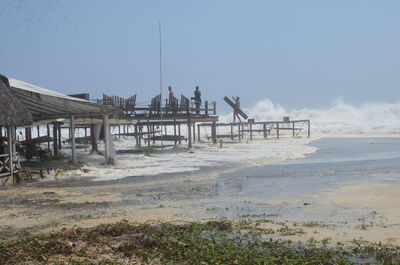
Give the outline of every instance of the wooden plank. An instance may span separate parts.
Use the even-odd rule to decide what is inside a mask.
[[[226,103],[227,102],[235,111],[236,107],[236,106],[234,102],[227,97],[225,95],[224,99]],[[239,108],[238,110],[237,108],[238,113],[245,119],[248,119],[248,116]]]

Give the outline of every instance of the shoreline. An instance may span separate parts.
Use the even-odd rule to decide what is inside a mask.
[[[319,211],[324,211],[337,202],[331,195],[336,194],[335,190],[320,196],[311,197],[306,201],[302,198],[283,197],[279,200],[261,201],[251,196],[246,197],[236,190],[236,186],[247,179],[244,175],[231,178],[232,172],[257,168],[254,162],[249,167],[229,168],[228,173],[215,172],[213,176],[207,171],[200,175],[194,173],[189,176],[185,173],[166,175],[156,175],[144,177],[134,177],[109,181],[73,180],[71,184],[66,178],[57,182],[41,182],[3,189],[0,193],[2,204],[2,211],[0,216],[1,238],[46,232],[76,225],[80,227],[89,228],[104,223],[114,223],[124,219],[133,222],[143,223],[149,220],[170,221],[176,220],[201,221],[225,218],[230,220],[256,222],[262,220],[256,229],[271,230],[276,231],[273,237],[277,239],[306,242],[312,239],[319,241],[326,241],[333,245],[339,242],[344,244],[357,240],[364,240],[375,243],[398,244],[400,237],[396,229],[395,217],[388,221],[379,223],[371,219],[388,218],[388,213],[379,211],[367,218],[349,223],[339,223],[325,222],[317,215],[310,220],[290,218],[278,213],[293,212],[297,208],[305,212],[309,211],[312,216]],[[342,190],[343,204],[347,201],[352,201],[366,192],[365,188],[372,192],[370,185],[357,191],[349,185],[349,189]],[[234,194],[229,196],[219,199],[216,208],[212,206],[217,194]],[[263,213],[251,212],[253,207],[265,209]],[[241,210],[236,215],[235,200],[241,203],[237,205]],[[383,186],[376,186],[375,192],[381,190]],[[367,195],[360,202],[369,200]],[[275,163],[268,166],[276,166],[281,163]],[[317,139],[308,139],[310,143]],[[302,205],[309,202],[312,205]],[[353,197],[347,196],[353,193]]]

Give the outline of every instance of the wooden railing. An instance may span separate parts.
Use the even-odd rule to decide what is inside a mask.
[[[10,171],[10,158],[9,154],[0,154],[0,178],[7,177],[11,175],[10,172],[17,173],[20,167],[20,159],[18,153],[15,153],[13,157],[12,169]]]

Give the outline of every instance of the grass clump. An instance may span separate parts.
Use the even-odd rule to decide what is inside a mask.
[[[182,224],[164,223],[156,223],[134,224],[123,220],[115,224],[102,225],[89,229],[76,228],[72,233],[69,228],[63,232],[46,234],[0,243],[0,264],[143,264],[217,264],[337,264],[342,265],[353,264],[347,252],[325,248],[288,244],[263,238],[260,234],[243,232],[235,223],[227,220],[202,223],[186,223]],[[354,252],[361,253],[371,253],[388,264],[398,264],[400,255],[396,249],[380,248],[373,246],[369,248],[359,246]]]

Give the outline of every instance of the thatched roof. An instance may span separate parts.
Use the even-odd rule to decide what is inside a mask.
[[[19,126],[28,125],[32,123],[32,115],[25,106],[24,107],[20,101],[10,89],[10,85],[7,77],[0,75],[0,126]]]

